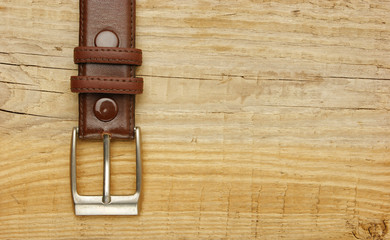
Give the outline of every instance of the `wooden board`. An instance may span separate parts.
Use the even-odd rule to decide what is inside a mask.
[[[72,59],[73,49],[78,43],[78,0],[0,0],[0,9],[0,235],[0,239],[389,239],[390,205],[390,2],[386,0],[356,1],[322,1],[294,0],[284,1],[242,0],[208,1],[204,0],[180,1],[137,0],[137,47],[144,50],[143,66],[136,71],[145,81],[145,93],[137,97],[136,123],[142,128],[143,146],[143,194],[141,215],[136,217],[75,217],[70,193],[69,158],[71,128],[77,125],[77,95],[69,91],[69,77],[78,73]],[[100,194],[102,187],[102,146],[100,142],[82,141],[79,146],[78,160],[79,188],[82,194]],[[131,193],[135,187],[135,159],[133,142],[114,142],[112,146],[112,189],[115,194]]]

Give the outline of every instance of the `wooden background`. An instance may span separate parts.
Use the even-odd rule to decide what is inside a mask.
[[[0,0],[0,239],[390,239],[390,59],[390,0],[327,1],[313,0],[191,0],[137,0],[137,47],[143,49],[145,63],[136,72],[146,81],[144,94],[137,96],[136,122],[142,128],[143,146],[143,197],[141,215],[136,217],[78,217],[74,215],[69,182],[69,155],[71,131],[77,124],[77,95],[69,91],[69,77],[77,73],[72,57],[74,48],[78,43],[78,0]],[[102,147],[101,142],[80,142],[78,158],[79,189],[82,194],[100,194],[102,190]],[[116,141],[112,146],[113,194],[131,193],[135,188],[134,143]]]

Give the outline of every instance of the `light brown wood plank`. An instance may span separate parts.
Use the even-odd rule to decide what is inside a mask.
[[[69,180],[69,153],[71,129],[78,124],[77,95],[70,92],[68,78],[78,72],[72,58],[73,49],[78,43],[78,0],[11,0],[0,3],[0,137],[0,232],[3,239],[300,239],[389,239],[390,207],[390,1],[312,1],[300,0],[276,1],[234,0],[218,1],[171,1],[137,0],[137,47],[143,50],[143,64],[136,72],[145,79],[145,92],[137,97],[136,122],[142,127],[143,147],[143,194],[141,215],[136,217],[74,217]],[[84,194],[100,194],[102,186],[102,143],[80,141],[78,159],[79,191]],[[112,189],[115,194],[132,193],[135,188],[135,149],[132,142],[113,142],[112,147]]]

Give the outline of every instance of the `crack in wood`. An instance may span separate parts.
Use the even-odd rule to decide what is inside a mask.
[[[53,119],[69,120],[74,121],[74,119],[65,119],[58,117],[43,115],[37,114],[33,114],[21,112],[13,111],[4,109],[0,109],[1,112],[10,113],[10,114],[23,115],[37,117]]]
[[[50,90],[37,89],[33,89],[19,88],[12,88],[15,90],[20,90],[33,91],[40,92],[49,93],[60,94],[64,94],[65,92],[54,91]]]
[[[10,84],[14,85],[18,85],[31,86],[37,86],[39,85],[31,84],[16,82],[4,81],[0,80],[0,83]]]
[[[297,105],[296,106],[292,105],[260,105],[258,106],[271,107],[277,107],[296,108],[302,108],[315,109],[334,110],[344,110],[363,111],[375,111],[382,110],[389,111],[389,109],[383,108],[379,108],[361,107],[329,107],[315,106]]]
[[[31,64],[24,64],[18,63],[20,64],[14,63],[0,62],[0,65],[4,65],[20,67],[34,67],[46,69],[61,70],[76,70],[76,68],[72,69],[74,68],[67,68],[55,67],[43,66]]]
[[[205,74],[203,75],[209,76],[222,77],[220,76],[227,77],[231,77],[244,79],[250,81],[276,81],[299,82],[320,82],[314,78],[329,79],[342,79],[359,80],[382,81],[390,81],[390,78],[384,78],[364,77],[342,76],[310,76],[306,79],[284,78],[259,78],[252,76],[248,76],[233,74]],[[201,77],[197,77],[175,76],[168,76],[160,75],[140,74],[139,77],[161,78],[174,79],[198,80],[213,81],[220,81],[220,79],[207,78]]]

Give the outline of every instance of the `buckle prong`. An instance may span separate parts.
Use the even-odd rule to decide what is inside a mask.
[[[141,194],[141,179],[142,175],[141,158],[141,145],[140,128],[135,126],[134,130],[136,149],[136,191],[133,195],[123,196],[110,196],[110,137],[107,133],[103,135],[104,165],[103,188],[103,196],[89,196],[79,195],[77,191],[76,160],[77,137],[79,128],[75,127],[72,132],[71,155],[71,185],[72,195],[75,207],[75,215],[138,215],[139,211],[139,206],[138,202]]]
[[[110,137],[108,134],[104,134],[103,137],[104,165],[103,185],[103,203],[106,204],[110,203],[111,199],[110,192]]]

